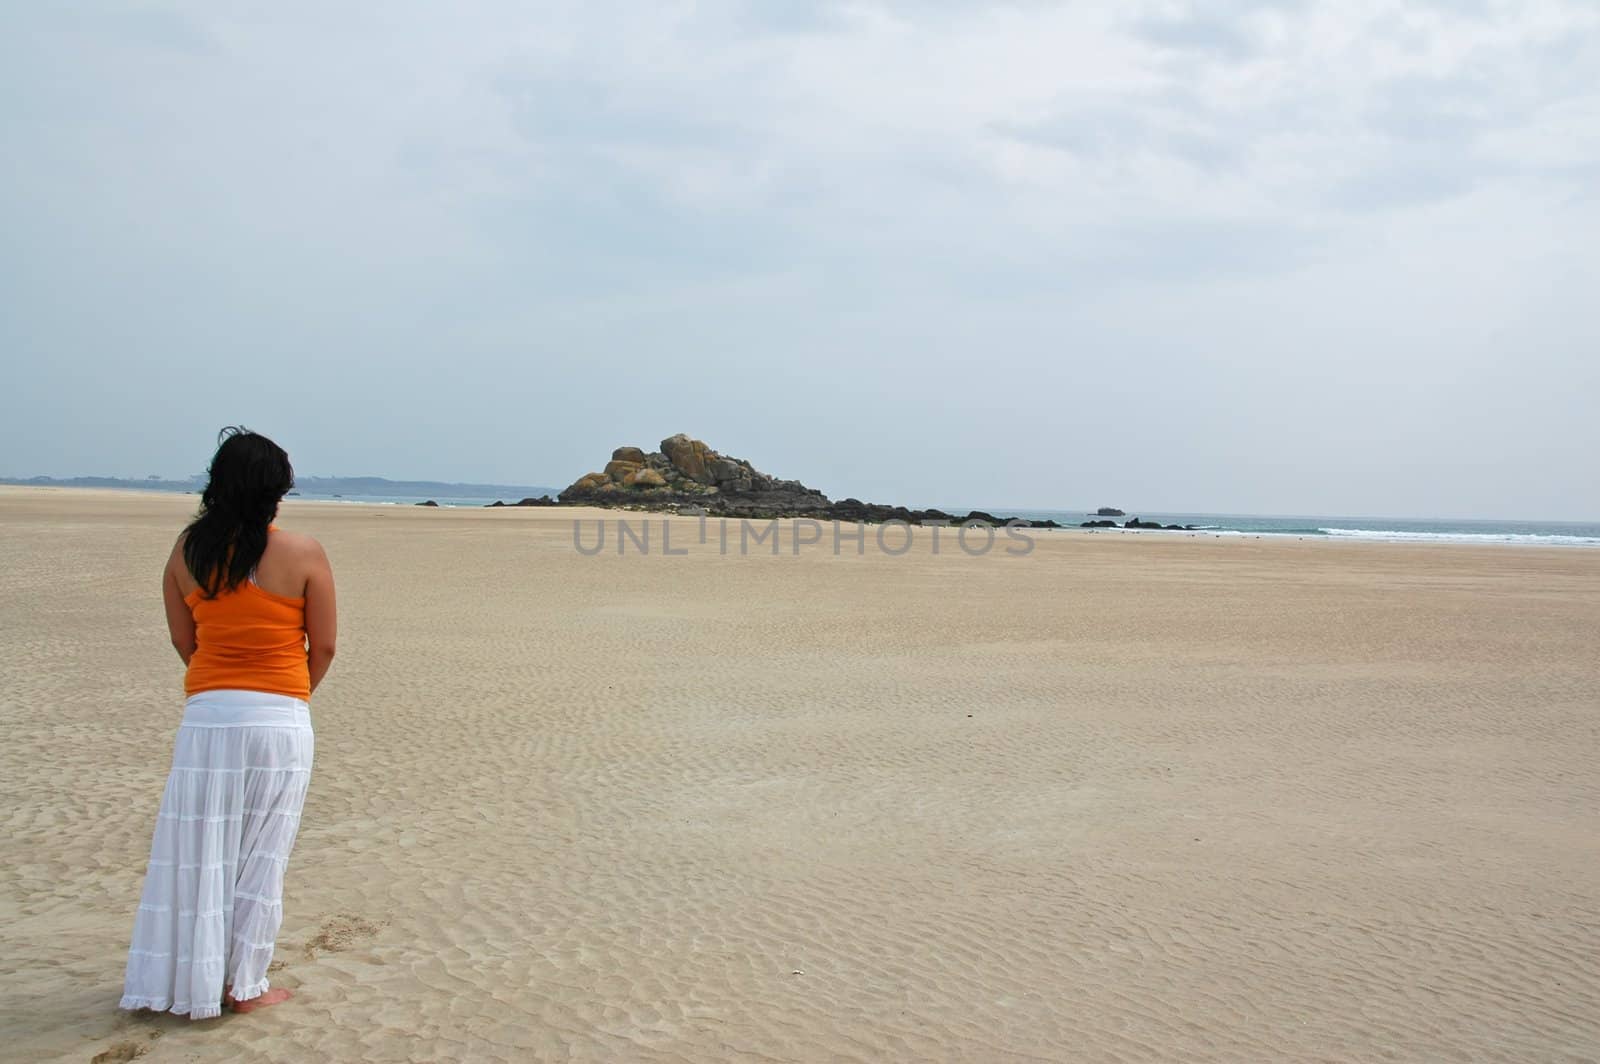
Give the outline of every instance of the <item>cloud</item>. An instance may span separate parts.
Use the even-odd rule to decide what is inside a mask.
[[[1135,35],[1148,42],[1163,48],[1211,52],[1235,61],[1256,55],[1262,46],[1245,21],[1226,13],[1203,13],[1195,9],[1188,9],[1178,16],[1144,18],[1134,23],[1132,28]]]
[[[890,422],[1053,424],[1060,351],[1100,353],[1075,368],[1071,388],[1133,403],[1156,382],[1184,381],[1184,395],[1159,401],[1168,429],[1219,464],[1245,444],[1240,426],[1291,431],[1273,412],[1314,413],[1288,379],[1335,350],[1372,352],[1369,371],[1419,395],[1441,370],[1430,340],[1448,326],[1451,348],[1488,361],[1488,335],[1552,353],[1551,375],[1596,327],[1582,284],[1596,269],[1581,234],[1597,226],[1600,12],[1587,3],[1255,2],[1246,3],[716,2],[688,6],[479,0],[440,10],[415,0],[366,9],[286,1],[257,9],[205,4],[10,5],[0,12],[0,131],[10,150],[0,177],[0,339],[38,403],[0,400],[0,453],[32,454],[44,409],[69,420],[75,378],[142,396],[150,381],[213,370],[239,395],[254,364],[327,381],[320,412],[425,403],[459,440],[445,446],[395,428],[396,474],[558,479],[612,441],[607,426],[683,409],[662,434],[686,427],[723,446],[773,456],[805,476],[803,410],[830,409],[840,471]],[[1404,403],[1377,400],[1378,384],[1317,377],[1329,401],[1379,420]],[[386,452],[308,421],[306,429],[348,472]],[[954,436],[924,465],[983,482]],[[84,405],[83,422],[145,432],[108,399]],[[1097,458],[1120,468],[1160,468],[1161,455],[1137,445]],[[1237,361],[1225,385],[1195,375],[1189,351]],[[468,466],[487,454],[549,454],[549,468]],[[1345,456],[1309,445],[1307,460],[1334,476]],[[519,393],[566,397],[532,418]],[[1468,374],[1457,391],[1504,416]],[[1003,495],[1024,501],[1032,456]],[[747,399],[782,389],[793,413]],[[1007,368],[1006,378],[971,371],[970,359]],[[1365,331],[1317,347],[1352,319]],[[1600,446],[1573,414],[1564,431]],[[1051,453],[1042,427],[1028,454]]]

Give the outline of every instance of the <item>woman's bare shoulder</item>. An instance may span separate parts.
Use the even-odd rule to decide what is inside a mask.
[[[188,532],[187,528],[177,536],[166,564],[166,578],[183,594],[191,593],[198,585],[189,570],[185,555],[185,547]]]
[[[275,529],[273,535],[274,542],[288,553],[298,557],[319,558],[326,556],[323,547],[317,539],[307,534],[280,529]]]

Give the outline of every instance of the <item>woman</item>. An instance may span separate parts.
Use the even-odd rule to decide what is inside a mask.
[[[173,644],[187,666],[185,711],[160,809],[127,966],[121,1008],[167,1010],[197,1019],[218,1016],[225,1003],[238,1013],[278,1003],[290,994],[268,988],[267,972],[281,920],[282,882],[309,780],[314,748],[308,702],[335,655],[336,611],[332,571],[321,546],[311,537],[278,530],[272,523],[280,501],[294,484],[288,455],[268,438],[240,428],[223,429],[197,516],[177,540],[162,577],[165,609]]]

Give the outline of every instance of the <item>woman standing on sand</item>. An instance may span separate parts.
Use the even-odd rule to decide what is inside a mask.
[[[163,596],[172,642],[186,665],[186,706],[160,808],[127,965],[121,1008],[167,1010],[197,1019],[219,1016],[224,1003],[241,1012],[277,1003],[290,996],[286,990],[268,990],[267,972],[281,921],[282,883],[312,769],[313,740],[308,701],[334,657],[336,629],[335,583],[323,548],[309,536],[280,531],[272,524],[280,501],[294,483],[288,454],[264,436],[239,428],[223,429],[197,516],[176,542],[163,575]]]

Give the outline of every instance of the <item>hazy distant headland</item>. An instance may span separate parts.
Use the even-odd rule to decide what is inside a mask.
[[[438,497],[457,498],[519,498],[553,493],[559,489],[546,486],[444,482],[415,480],[391,480],[380,477],[332,477],[298,476],[293,494],[312,497],[418,498]],[[90,476],[66,478],[39,477],[25,478],[0,478],[0,483],[17,485],[86,488],[105,488],[199,493],[207,482],[203,474],[180,480],[165,479],[157,476],[140,479]]]

